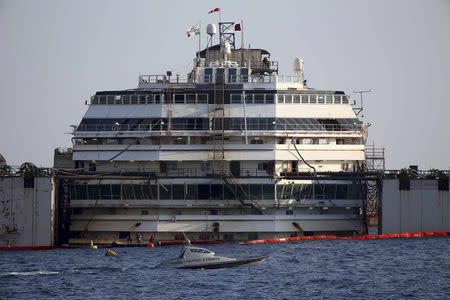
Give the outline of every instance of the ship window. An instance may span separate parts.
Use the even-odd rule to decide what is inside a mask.
[[[264,94],[255,94],[254,97],[254,103],[264,103]]]
[[[91,99],[91,104],[98,104],[98,96],[92,96]]]
[[[143,186],[142,184],[136,184],[131,186],[133,186],[133,191],[135,199],[144,199]]]
[[[209,200],[210,196],[210,188],[209,184],[199,184],[198,187],[198,199],[201,200]]]
[[[340,104],[341,102],[341,97],[339,96],[335,96],[334,103],[335,104]]]
[[[278,99],[278,103],[283,103],[284,101],[284,95],[280,94],[278,94],[277,99]]]
[[[128,95],[123,95],[122,100],[123,98],[123,104],[130,104],[130,96]]]
[[[310,101],[311,105],[312,104],[316,103],[316,99],[317,95],[309,95]]]
[[[301,97],[301,101],[303,104],[307,104],[308,102],[308,95],[302,95]]]
[[[176,171],[177,169],[177,162],[167,162],[167,170],[172,171]]]
[[[286,215],[293,215],[293,209],[289,209],[287,210],[286,211]]]
[[[238,199],[243,200],[249,199],[248,198],[249,192],[249,188],[248,184],[237,185],[237,193]]]
[[[114,98],[115,105],[116,104],[122,104],[122,99],[121,95],[116,95]]]
[[[118,184],[115,184],[111,185],[111,198],[114,200],[119,200],[121,196],[121,186]]]
[[[228,71],[229,82],[235,82],[237,81],[236,76],[236,68],[229,68]]]
[[[266,93],[265,98],[267,104],[270,104],[274,103],[274,95],[272,94],[267,94]]]
[[[194,94],[187,94],[186,97],[186,103],[192,104],[196,102],[196,95]]]
[[[183,200],[184,198],[184,194],[185,186],[180,184],[176,185],[174,185],[176,184],[172,185],[172,189],[173,197],[174,200]]]
[[[212,68],[205,68],[204,73],[204,81],[205,83],[212,82]]]
[[[293,103],[300,103],[300,95],[293,95]]]
[[[168,94],[166,97],[164,97],[162,102],[165,103],[173,103],[173,95],[171,99]]]
[[[342,99],[342,104],[349,104],[349,100],[347,96],[343,96]]]
[[[347,199],[348,197],[348,184],[337,184],[336,187],[336,199]],[[348,164],[346,164],[347,166],[347,168],[342,170],[347,171],[348,169]]]
[[[149,95],[145,95],[146,103],[149,104],[153,104],[153,95],[151,94],[147,94]]]
[[[269,165],[265,162],[260,162],[262,163],[258,163],[258,171],[266,171],[267,169],[267,165]]]
[[[260,200],[262,196],[262,185],[258,184],[251,184],[250,183],[249,188],[250,193],[249,198],[253,200]]]
[[[100,195],[100,199],[105,200],[110,200],[112,199],[111,186],[112,185],[106,184],[101,184],[103,185],[99,185]]]
[[[159,199],[161,200],[166,199],[164,200],[172,199],[172,186],[169,184],[164,184],[166,185],[160,184],[159,187]]]
[[[227,200],[236,200],[236,185],[234,184],[229,184],[224,186],[224,199]]]
[[[157,104],[161,103],[161,94],[155,94],[154,97],[154,103]]]
[[[197,94],[197,103],[205,104],[208,103],[208,94]]]
[[[222,200],[223,198],[223,185],[221,184],[211,184],[211,192],[210,194],[211,200]]]
[[[181,104],[183,104],[185,100],[184,99],[185,95],[183,94],[174,94],[173,99],[174,97],[174,103]]]
[[[148,215],[149,214],[148,210],[141,210],[141,215]]]
[[[325,98],[327,104],[331,104],[333,100],[332,97],[332,95],[326,95]]]
[[[99,104],[106,104],[106,96],[100,96],[99,99]]]
[[[89,199],[87,191],[87,185],[83,184],[79,185],[74,185],[74,199],[82,200],[86,200]]]
[[[254,103],[253,102],[253,94],[246,94],[245,97],[245,103],[250,104]]]
[[[285,104],[286,103],[292,103],[292,95],[288,94],[286,95],[284,95]]]
[[[324,95],[318,95],[317,98],[318,103],[320,104],[324,104]]]
[[[92,200],[96,200],[99,199],[100,194],[99,193],[99,186],[97,185],[88,185],[88,199]]]
[[[231,102],[232,104],[241,103],[241,101],[242,95],[240,94],[231,94],[230,99],[231,97]]]
[[[273,200],[275,197],[275,192],[274,185],[262,185],[263,191],[263,199],[269,200]]]
[[[153,199],[157,200],[158,198],[158,186],[156,185],[141,185],[142,192],[143,196],[143,199]]]
[[[201,172],[202,171],[210,171],[211,169],[211,162],[207,161],[202,161],[200,165]]]
[[[138,100],[137,95],[132,95],[131,97],[130,104],[137,104],[138,102]]]
[[[114,96],[112,95],[108,95],[107,98],[107,104],[114,104]]]
[[[139,95],[138,98],[138,103],[141,104],[145,104],[147,103],[146,98],[146,96],[144,95]]]
[[[185,194],[185,199],[195,200],[198,199],[197,186],[198,185],[186,185],[185,191],[186,195]]]

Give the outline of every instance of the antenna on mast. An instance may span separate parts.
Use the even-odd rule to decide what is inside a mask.
[[[356,105],[356,101],[354,101],[353,105],[357,116],[362,112],[364,107],[363,106],[363,94],[367,93],[371,93],[371,89],[367,90],[352,91],[354,92],[352,93],[359,94],[360,94],[360,102],[359,106]],[[362,117],[364,117],[363,115]]]

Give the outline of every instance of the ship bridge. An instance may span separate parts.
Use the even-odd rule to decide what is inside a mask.
[[[163,89],[169,86],[176,87],[213,84],[217,83],[224,84],[242,84],[244,89],[303,89],[307,86],[303,74],[303,69],[299,70],[293,75],[278,75],[278,61],[271,60],[269,51],[262,49],[244,49],[246,48],[224,50],[225,46],[221,45],[216,45],[197,52],[194,61],[194,67],[191,73],[186,76],[182,77],[177,74],[173,77],[170,71],[163,75],[139,75],[139,89]]]

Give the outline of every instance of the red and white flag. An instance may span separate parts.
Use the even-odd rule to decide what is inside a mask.
[[[220,8],[215,8],[210,11],[207,13],[209,14],[217,12],[220,12]]]

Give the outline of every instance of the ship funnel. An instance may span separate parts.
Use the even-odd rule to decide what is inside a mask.
[[[207,27],[206,31],[208,35],[212,36],[211,37],[216,34],[217,34],[217,28],[215,24],[208,24]]]

